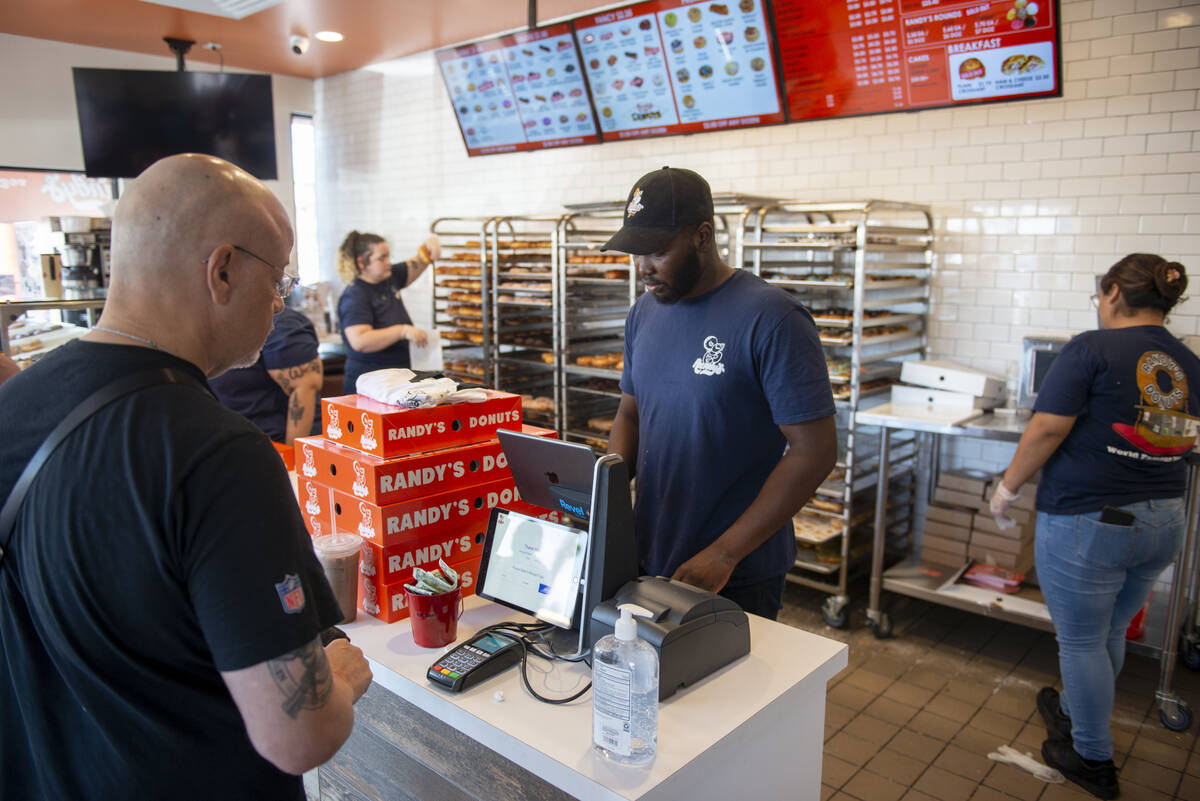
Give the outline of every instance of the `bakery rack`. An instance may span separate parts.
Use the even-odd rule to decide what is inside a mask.
[[[493,218],[496,248],[492,264],[494,280],[492,339],[494,343],[494,373],[490,384],[498,389],[523,395],[523,417],[528,423],[559,431],[561,427],[556,399],[557,377],[555,355],[559,349],[554,311],[560,304],[559,276],[554,263],[558,218],[522,216]]]
[[[621,395],[618,384],[623,360],[625,319],[640,290],[630,256],[598,250],[622,225],[624,203],[584,204],[558,219],[556,261],[559,286],[563,287],[556,317],[559,347],[557,351],[558,393],[562,423],[560,434],[565,440],[583,442],[601,452],[605,451]]]
[[[735,244],[737,265],[796,295],[812,313],[826,356],[837,412],[840,454],[835,469],[796,518],[795,531],[802,551],[788,580],[830,593],[821,611],[829,626],[846,626],[850,570],[864,566],[869,553],[874,515],[872,487],[877,483],[878,430],[855,425],[854,412],[885,400],[904,360],[925,357],[933,252],[933,223],[930,208],[916,204],[871,200],[828,203],[784,201],[746,209],[741,215]],[[909,532],[915,494],[913,487],[917,455],[916,437],[892,436],[888,477],[891,488],[887,527],[896,546]]]
[[[498,217],[443,217],[435,220],[429,229],[441,240],[441,255],[431,267],[433,292],[433,321],[443,343],[444,372],[449,376],[463,381],[491,384],[496,373],[493,316],[495,265],[499,258]]]

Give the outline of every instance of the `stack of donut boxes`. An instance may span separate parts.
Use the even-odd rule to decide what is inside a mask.
[[[459,573],[463,596],[473,594],[491,508],[495,506],[558,521],[559,514],[521,501],[495,432],[501,428],[554,438],[551,430],[522,425],[520,395],[487,390],[487,400],[473,403],[449,403],[426,409],[406,409],[354,395],[322,399],[323,436],[295,439],[295,464],[300,510],[311,537],[343,532],[363,537],[360,565],[359,607],[368,614],[389,623],[408,617],[403,584],[412,581],[413,568],[435,569],[442,559]]]
[[[940,474],[932,503],[926,508],[926,520],[921,541],[921,561],[958,568],[968,561],[980,562],[1026,574],[1034,565],[1033,547],[1035,522],[1034,503],[1037,487],[1031,483],[1025,486],[1017,499],[1009,508],[1008,515],[1016,521],[1016,525],[1007,529],[1001,528],[990,513],[989,500],[999,478],[967,470],[946,470]]]

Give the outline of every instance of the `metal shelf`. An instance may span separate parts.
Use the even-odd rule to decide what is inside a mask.
[[[870,200],[824,203],[785,201],[746,211],[740,220],[738,265],[797,295],[811,309],[816,326],[845,333],[824,336],[821,343],[851,366],[847,373],[829,378],[836,389],[850,392],[834,404],[845,423],[838,426],[845,477],[818,489],[818,496],[842,501],[841,515],[806,508],[804,513],[842,518],[844,532],[866,523],[873,517],[874,504],[865,495],[878,481],[859,466],[871,437],[863,437],[854,417],[867,403],[890,392],[890,379],[898,375],[901,360],[926,355],[933,234],[931,209],[917,204]],[[815,562],[815,557],[801,558],[789,579],[831,593],[826,603],[826,620],[844,620],[849,567],[862,561],[862,554],[852,554],[852,536],[840,535],[840,558],[835,562]],[[889,472],[889,481],[911,482],[917,447],[908,441],[895,453],[896,469]],[[887,524],[906,534],[907,507]],[[865,332],[883,327],[905,326],[909,329],[868,337]],[[839,317],[822,317],[822,311],[833,312],[835,304]],[[885,312],[868,317],[867,310]]]

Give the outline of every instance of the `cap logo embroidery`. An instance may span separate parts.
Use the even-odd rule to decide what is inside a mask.
[[[627,207],[627,218],[641,211],[644,207],[641,202],[642,191],[640,187],[634,190],[634,194]]]

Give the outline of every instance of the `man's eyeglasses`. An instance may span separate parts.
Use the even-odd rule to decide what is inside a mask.
[[[245,248],[235,244],[231,246],[236,250],[250,256],[275,270],[279,270],[284,271],[284,275],[276,285],[276,291],[282,299],[286,300],[298,284],[301,279],[297,276],[287,274],[285,269],[276,266],[254,253]]]
[[[277,293],[282,299],[286,300],[299,283],[300,277],[287,274],[284,268],[279,267],[266,260],[249,250],[241,246],[232,244],[233,249],[247,255],[268,266],[273,270],[277,270],[284,271],[284,276],[276,283],[275,288]],[[206,258],[203,262],[207,262]]]

